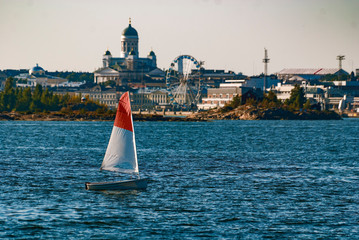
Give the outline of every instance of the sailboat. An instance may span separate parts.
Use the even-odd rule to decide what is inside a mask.
[[[125,92],[120,98],[112,131],[108,146],[100,169],[103,170],[129,174],[131,174],[131,179],[122,181],[106,182],[99,182],[85,183],[87,190],[125,190],[146,189],[147,185],[147,179],[141,179],[139,175],[134,129],[129,96],[129,92]],[[132,175],[136,175],[134,179],[132,179]]]

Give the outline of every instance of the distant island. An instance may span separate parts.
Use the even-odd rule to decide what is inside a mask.
[[[218,120],[340,120],[342,119],[340,115],[332,111],[304,110],[295,110],[295,111],[277,107],[266,108],[254,105],[243,105],[229,111],[223,111],[223,109],[216,109],[203,112],[196,113],[188,116],[188,118],[195,120],[201,121]]]
[[[303,89],[297,84],[291,92],[290,98],[283,102],[279,100],[275,94],[271,91],[266,94],[265,93],[263,98],[257,98],[254,96],[236,96],[232,101],[221,108],[213,109],[203,112],[195,113],[187,117],[196,120],[224,120],[228,119],[233,120],[342,120],[341,116],[337,113],[333,111],[323,110],[320,109],[320,105],[316,104],[311,104],[309,99],[306,99]]]

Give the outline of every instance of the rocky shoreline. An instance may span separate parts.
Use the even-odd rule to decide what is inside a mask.
[[[341,116],[333,111],[319,111],[313,110],[305,111],[291,111],[281,108],[262,108],[255,106],[242,105],[242,106],[227,112],[221,112],[224,110],[218,109],[210,110],[206,112],[202,112],[193,114],[187,117],[190,118],[200,120],[264,120],[340,120],[343,118]]]
[[[341,120],[342,118],[340,115],[332,111],[318,111],[314,110],[306,111],[291,111],[281,108],[262,108],[255,106],[242,105],[242,106],[224,113],[222,109],[215,109],[203,112],[194,113],[186,117],[180,117],[164,116],[160,114],[133,114],[134,121],[200,121],[223,120]],[[115,114],[98,114],[93,112],[81,113],[64,113],[60,112],[38,113],[25,113],[11,112],[9,113],[0,113],[0,120],[15,121],[114,121]]]
[[[0,120],[7,121],[114,121],[115,117],[115,114],[98,114],[89,112],[84,114],[82,113],[75,113],[67,114],[59,112],[41,113],[25,113],[12,112],[8,113],[0,113]],[[154,114],[133,114],[134,121],[202,121],[200,120],[183,117],[173,117]]]

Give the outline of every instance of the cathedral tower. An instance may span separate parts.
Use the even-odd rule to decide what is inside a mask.
[[[111,63],[112,56],[110,51],[108,49],[103,56],[103,65],[104,69],[106,67],[110,67]]]
[[[131,26],[131,17],[129,20],[129,26],[125,29],[123,30],[121,38],[121,57],[123,58],[127,58],[130,54],[131,51],[134,51],[135,55],[138,56],[139,56],[138,42],[139,40],[137,31]]]

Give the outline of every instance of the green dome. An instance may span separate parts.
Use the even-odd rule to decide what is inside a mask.
[[[129,26],[125,29],[123,30],[122,35],[125,36],[138,37],[138,33],[137,32],[131,25],[130,23]]]
[[[108,49],[105,53],[105,55],[111,55],[110,51]]]
[[[152,49],[148,55],[149,56],[156,56],[154,52],[153,53]]]

